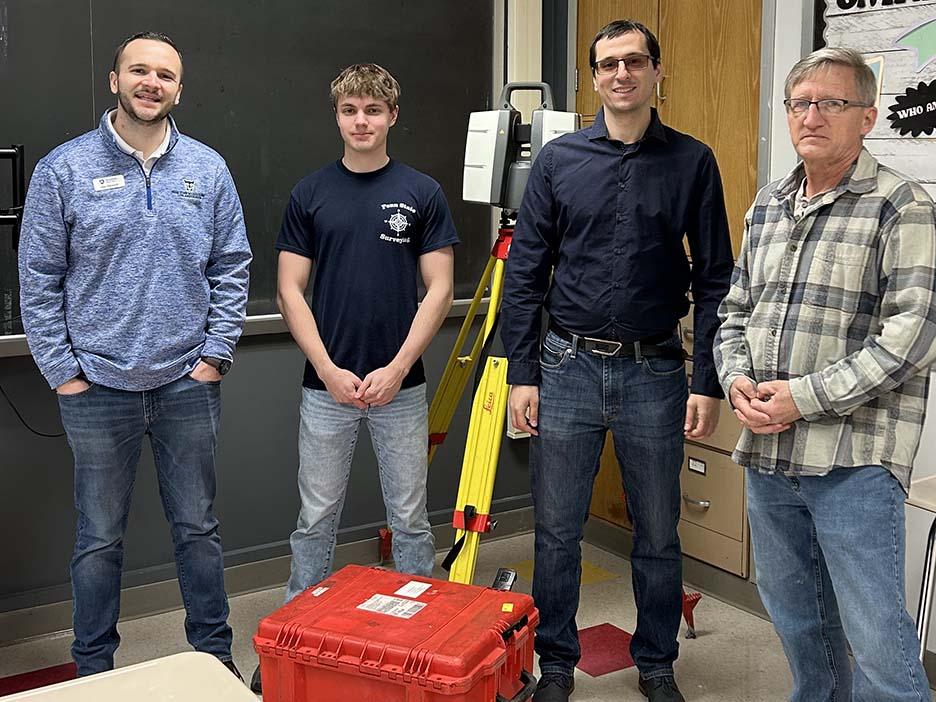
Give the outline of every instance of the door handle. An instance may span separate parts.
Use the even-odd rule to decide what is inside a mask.
[[[702,510],[708,510],[711,506],[711,501],[707,500],[700,500],[690,497],[687,493],[683,493],[682,498],[687,504],[700,508]]]

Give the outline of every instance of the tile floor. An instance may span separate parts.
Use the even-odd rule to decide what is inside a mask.
[[[685,624],[680,634],[680,657],[676,665],[677,680],[689,702],[765,702],[786,700],[791,678],[777,638],[768,622],[705,595],[695,611],[698,639],[684,640]],[[578,622],[580,629],[607,622],[632,632],[635,620],[628,561],[585,543],[584,558],[588,562],[589,583],[583,585]],[[121,623],[122,644],[117,654],[117,666],[123,666],[189,649],[182,630],[183,611],[176,611]],[[249,676],[258,662],[250,641],[258,620],[281,604],[284,589],[278,588],[230,598],[234,633],[233,657],[244,676]],[[70,632],[0,648],[0,678],[69,661]],[[485,543],[480,552],[476,583],[491,583],[498,566],[513,566],[522,574],[514,589],[529,593],[529,560],[532,555],[532,535],[523,535]],[[632,668],[594,678],[577,670],[574,702],[621,702],[644,700],[637,688],[637,670]]]

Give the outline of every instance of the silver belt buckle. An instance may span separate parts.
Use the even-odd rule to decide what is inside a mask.
[[[591,351],[595,354],[606,357],[613,357],[617,355],[623,346],[622,342],[613,341],[587,337],[585,337],[585,341],[606,345],[613,346],[613,350],[609,351],[603,351],[596,348]]]

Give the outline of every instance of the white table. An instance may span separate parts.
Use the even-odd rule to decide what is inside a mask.
[[[5,702],[28,700],[35,702],[256,702],[256,696],[215,657],[205,653],[188,652],[32,690],[0,698]]]
[[[936,584],[936,530],[936,518],[934,518],[928,535],[917,617],[917,632],[921,643],[920,654],[920,660],[922,661],[926,650],[932,612],[933,597]],[[912,482],[906,504],[922,509],[931,513],[936,517],[936,475]]]

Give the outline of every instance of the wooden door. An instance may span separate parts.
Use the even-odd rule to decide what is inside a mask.
[[[628,19],[641,22],[655,32],[659,17],[659,0],[579,0],[577,6],[577,35],[576,66],[577,76],[576,111],[581,114],[583,127],[592,124],[601,105],[594,87],[589,59],[589,49],[594,35],[609,22],[618,19]],[[590,510],[591,514],[621,526],[630,527],[623,499],[623,492],[620,473],[613,449],[613,442],[608,434],[602,454],[600,468],[595,482]]]
[[[756,195],[759,110],[761,0],[711,0],[688,12],[685,0],[660,0],[659,38],[662,50],[664,77],[661,91],[665,98],[658,107],[663,123],[700,139],[713,149],[722,175],[734,254],[738,253],[743,234],[743,217]]]
[[[592,123],[600,106],[600,102],[593,85],[591,68],[589,64],[589,48],[594,35],[609,22],[618,19],[628,19],[641,22],[655,32],[659,15],[659,0],[579,0],[577,7],[577,35],[576,68],[577,74],[576,111],[581,114],[583,127]]]
[[[592,82],[587,52],[594,34],[610,20],[633,19],[644,23],[657,35],[662,47],[663,86],[661,90],[666,99],[658,105],[661,117],[666,124],[696,137],[713,148],[722,174],[734,250],[737,255],[743,233],[743,216],[756,194],[760,64],[761,0],[716,0],[689,8],[684,0],[579,0],[577,6],[578,17],[576,63],[577,76],[576,109],[582,116],[583,125],[592,124],[600,104]]]
[[[760,59],[761,0],[712,0],[706,3],[688,3],[684,0],[578,0],[577,55],[578,86],[575,105],[586,126],[592,122],[600,104],[593,88],[587,50],[595,33],[612,19],[634,19],[647,25],[661,41],[664,80],[661,91],[665,98],[658,106],[663,123],[700,139],[712,148],[718,162],[724,186],[733,247],[737,255],[743,233],[743,216],[756,194]],[[623,526],[629,526],[621,498],[620,474],[609,439],[605,446],[591,504],[591,514]]]

